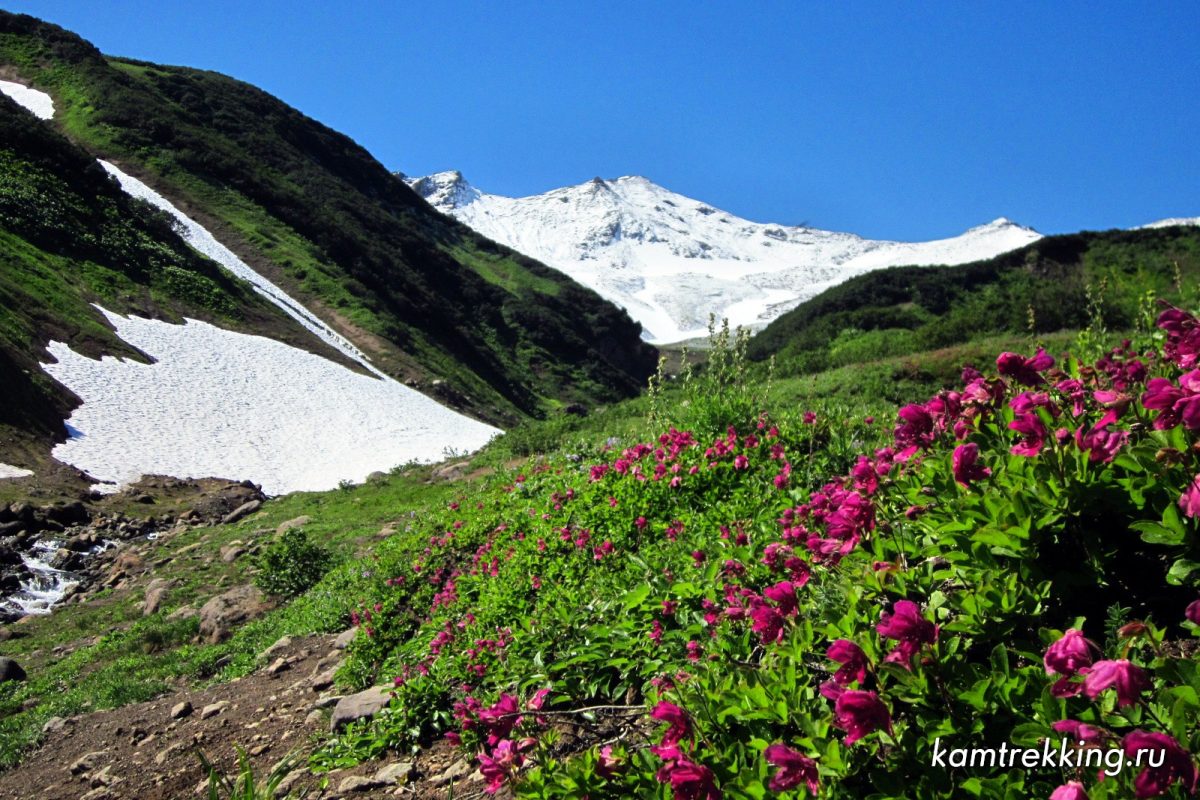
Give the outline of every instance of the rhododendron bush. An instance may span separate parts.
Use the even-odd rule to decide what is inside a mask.
[[[1091,364],[1045,352],[1000,354],[986,369],[965,368],[960,386],[901,408],[893,421],[838,418],[821,409],[735,421],[720,433],[667,428],[648,441],[612,445],[597,457],[549,459],[412,527],[421,544],[381,556],[373,595],[362,598],[347,676],[359,684],[386,679],[396,687],[391,709],[371,724],[355,726],[325,751],[326,762],[448,740],[478,766],[486,792],[531,797],[763,798],[768,797],[1183,797],[1197,792],[1200,743],[1200,446],[1200,323],[1189,313],[1168,308],[1153,346],[1124,343]],[[955,747],[1035,746],[1064,739],[1084,748],[1158,749],[1166,760],[1103,777],[1094,769],[977,769],[932,766],[935,738]]]

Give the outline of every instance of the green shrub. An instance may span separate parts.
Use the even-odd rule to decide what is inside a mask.
[[[302,594],[317,583],[333,566],[333,556],[329,550],[310,541],[302,529],[287,530],[278,541],[267,548],[258,561],[260,572],[255,578],[255,584],[269,595],[291,598]]]

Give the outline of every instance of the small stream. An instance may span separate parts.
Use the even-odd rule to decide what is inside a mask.
[[[64,542],[56,539],[40,539],[33,544],[31,549],[21,555],[26,571],[19,591],[0,599],[0,611],[20,616],[49,614],[80,582],[77,572],[54,568],[51,563]],[[114,542],[105,540],[82,553],[88,559],[112,547]]]

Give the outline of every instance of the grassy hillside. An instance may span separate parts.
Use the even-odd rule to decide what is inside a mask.
[[[314,310],[386,370],[481,418],[506,424],[526,414],[540,415],[565,403],[611,400],[634,392],[653,368],[654,350],[639,341],[639,328],[626,314],[563,275],[490,242],[435,211],[354,142],[253,87],[215,73],[109,58],[71,33],[29,17],[0,13],[0,73],[50,93],[57,104],[54,124],[92,155],[106,158],[154,186],[250,263]]]
[[[1151,304],[1155,297],[1186,303],[1195,302],[1200,281],[1200,228],[1168,228],[1148,230],[1087,233],[1046,237],[1019,250],[984,261],[953,267],[896,267],[861,275],[826,291],[775,320],[751,341],[750,358],[761,361],[774,354],[781,374],[802,374],[878,358],[899,356],[954,345],[997,334],[1043,334],[1066,330],[1126,330],[1156,313]]]
[[[708,371],[670,382],[663,391],[582,422],[545,453],[513,465],[509,434],[476,458],[498,471],[469,485],[424,484],[427,470],[344,491],[280,498],[241,524],[191,532],[166,543],[164,553],[209,553],[202,577],[165,558],[182,588],[159,613],[138,619],[136,586],[29,626],[13,652],[38,667],[38,678],[0,688],[0,757],[14,759],[49,716],[150,697],[179,679],[231,678],[256,668],[255,655],[283,633],[360,628],[338,680],[348,689],[386,682],[397,695],[387,713],[317,744],[308,765],[318,772],[388,753],[407,754],[449,737],[488,783],[527,798],[801,798],[861,798],[1044,797],[1074,779],[1093,797],[1159,796],[1190,797],[1200,743],[1196,634],[1200,634],[1200,478],[1194,414],[1162,414],[1164,396],[1195,399],[1193,364],[1200,347],[1200,320],[1178,313],[1091,364],[1052,348],[1053,359],[987,353],[954,389],[895,409],[845,371],[817,375],[817,386],[843,385],[846,395],[773,397],[746,375],[735,352],[718,349]],[[167,619],[179,605],[198,602],[215,575],[226,585],[248,578],[247,563],[217,564],[217,549],[301,513],[345,559],[310,590],[218,646],[186,643],[195,623]],[[933,767],[935,738],[947,748],[999,745],[1052,749],[1082,721],[1104,748],[1160,747],[1171,755],[1168,768],[1136,766],[1097,782],[1095,769]],[[115,630],[60,657],[51,650],[102,612],[118,622]],[[370,535],[390,519],[386,539]]]

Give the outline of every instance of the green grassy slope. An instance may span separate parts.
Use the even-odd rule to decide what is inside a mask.
[[[496,245],[433,210],[357,144],[251,86],[215,73],[109,58],[75,35],[30,17],[0,13],[0,73],[50,93],[56,102],[55,124],[79,145],[147,181],[210,229],[245,260],[309,306],[390,372],[481,418],[506,424],[527,414],[539,415],[563,403],[605,401],[632,394],[653,367],[654,351],[639,341],[639,327],[623,312],[557,272]]]
[[[1026,333],[1039,334],[1101,326],[1110,330],[1130,328],[1149,311],[1149,297],[1190,302],[1200,279],[1200,229],[1168,228],[1154,230],[1091,232],[1045,238],[1013,252],[983,261],[955,267],[897,267],[864,274],[826,291],[778,318],[751,341],[750,358],[761,361],[774,354],[782,374],[802,374],[881,357],[893,357],[962,343],[996,334]]]

